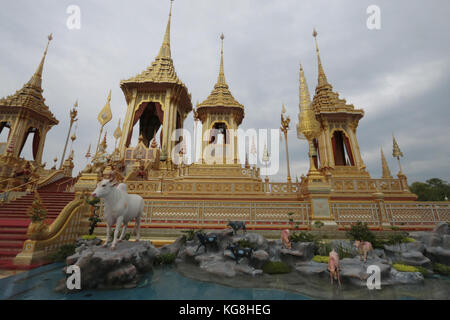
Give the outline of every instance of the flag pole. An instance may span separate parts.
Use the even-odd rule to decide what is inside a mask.
[[[96,150],[96,155],[98,151],[98,150],[101,137],[103,130],[104,125],[102,125],[100,131],[98,140]]]

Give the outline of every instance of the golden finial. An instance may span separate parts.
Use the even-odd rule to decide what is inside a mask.
[[[170,43],[170,30],[171,20],[172,10],[173,0],[170,0],[170,4],[169,17],[162,45],[159,52],[158,57],[170,58],[171,56]]]
[[[33,75],[29,82],[30,84],[31,85],[39,89],[41,89],[42,75],[43,67],[48,49],[50,41],[53,39],[52,32],[48,37],[48,41],[46,47],[44,51],[43,56],[39,65],[36,71]]]
[[[318,85],[324,85],[328,84],[328,82],[322,65],[320,56],[319,51],[317,40],[317,36],[318,34],[315,28],[313,30],[313,34],[312,34],[314,38],[316,48],[316,52],[318,61]]]
[[[224,72],[223,55],[223,46],[224,34],[222,33],[220,37],[221,41],[221,52],[220,69],[217,84],[226,84],[226,82]]]

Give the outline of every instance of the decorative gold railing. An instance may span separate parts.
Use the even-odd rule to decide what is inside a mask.
[[[358,221],[365,222],[372,226],[379,226],[382,222],[394,226],[410,226],[427,225],[431,226],[441,222],[450,222],[450,203],[446,202],[407,202],[403,203],[391,202],[377,202],[348,203],[344,203],[340,202],[330,203],[330,207],[335,220],[338,225],[346,225],[358,222]]]
[[[310,221],[310,213],[311,207],[309,203],[291,202],[293,203],[281,202],[226,202],[204,201],[155,201],[147,200],[141,222],[144,224],[166,224],[182,226],[183,225],[198,225],[202,226],[213,225],[225,225],[230,220],[235,220],[244,221],[249,225],[255,226],[262,225],[271,225],[276,226],[285,225],[289,222],[289,218],[293,219],[292,224],[305,225],[309,225]],[[101,205],[99,212],[100,218],[104,219],[103,205]]]
[[[332,187],[334,192],[351,193],[365,193],[372,192],[395,193],[399,193],[403,192],[401,181],[398,179],[374,179],[342,178],[332,178]]]

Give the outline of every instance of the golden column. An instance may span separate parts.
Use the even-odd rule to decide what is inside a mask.
[[[70,110],[70,124],[69,129],[66,140],[63,152],[61,159],[60,165],[60,169],[62,168],[66,151],[67,146],[71,131],[73,124],[79,119],[75,118],[77,117],[77,112],[76,107],[78,107],[78,101],[76,101],[72,110]],[[72,141],[73,143],[73,140]]]
[[[285,119],[284,115],[286,112],[284,105],[283,103],[282,107],[281,118],[281,125],[280,129],[284,134],[286,147],[286,151],[287,171],[287,177],[288,183],[291,183],[290,169],[289,162],[288,143],[287,136],[287,131],[289,130],[290,118],[288,115]]]

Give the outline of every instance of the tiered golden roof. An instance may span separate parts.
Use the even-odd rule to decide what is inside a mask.
[[[19,90],[14,93],[14,94],[0,99],[0,106],[15,108],[24,108],[37,113],[43,116],[52,124],[58,124],[59,122],[54,116],[45,103],[45,99],[42,94],[43,92],[42,85],[42,76],[43,68],[49,44],[52,39],[52,33],[48,37],[48,42],[39,66],[29,81]]]
[[[364,115],[364,111],[361,109],[355,109],[352,104],[347,104],[345,99],[340,99],[339,94],[333,91],[333,87],[328,81],[322,65],[317,42],[317,32],[314,28],[313,35],[315,41],[317,57],[318,61],[318,82],[312,104],[313,109],[316,113],[327,112],[338,112],[351,113],[359,115],[362,117]]]
[[[197,105],[197,110],[207,107],[208,108],[219,108],[223,107],[232,108],[242,114],[242,119],[244,115],[244,106],[235,99],[230,91],[225,79],[223,57],[223,41],[225,35],[221,34],[221,54],[219,74],[215,85],[209,96],[201,103]]]
[[[171,57],[170,40],[171,12],[172,14],[172,0],[171,2],[168,21],[162,45],[156,58],[148,68],[139,74],[127,80],[122,80],[120,84],[128,103],[130,98],[129,89],[148,84],[175,85],[180,86],[185,93],[185,97],[184,102],[189,105],[192,110],[192,104],[190,101],[190,95],[186,86],[178,77],[174,67],[173,61]]]

